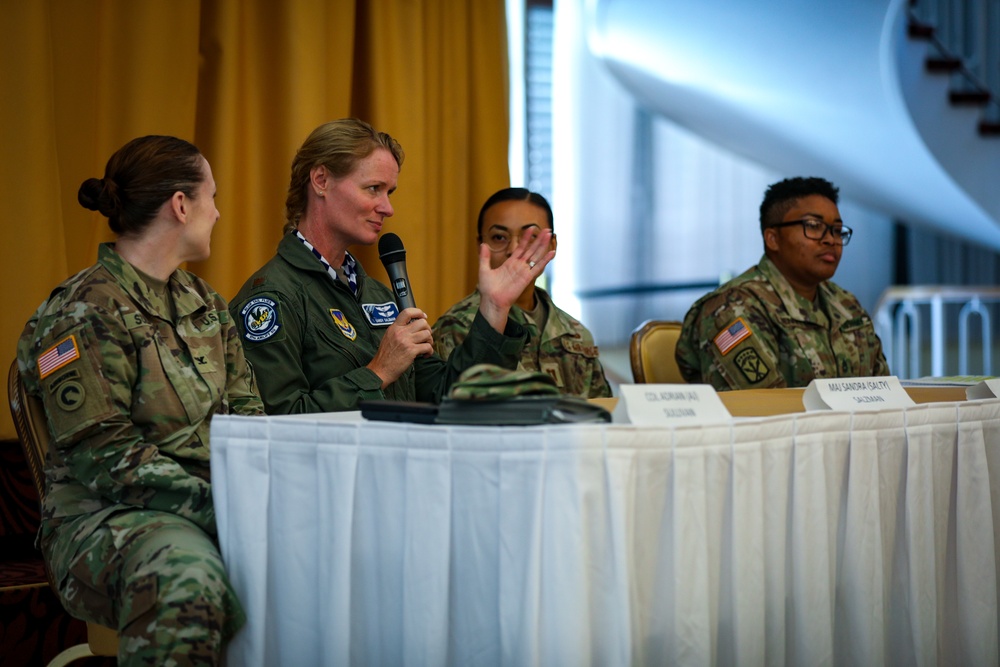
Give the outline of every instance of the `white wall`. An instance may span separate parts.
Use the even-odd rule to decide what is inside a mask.
[[[577,0],[557,2],[554,71],[554,212],[557,218],[559,254],[552,268],[554,297],[561,307],[580,317],[603,346],[626,344],[631,331],[648,317],[681,319],[692,302],[706,290],[577,300],[579,291],[646,284],[681,283],[726,279],[754,265],[763,252],[758,219],[759,205],[767,185],[788,176],[830,176],[822,173],[781,173],[711,143],[658,115],[648,136],[637,128],[637,101],[588,50]],[[870,310],[892,279],[892,221],[845,200],[840,207],[844,220],[856,230],[834,281],[857,294],[863,305]],[[644,163],[652,170],[651,179],[635,172],[641,153],[648,148],[653,156]],[[635,208],[644,201],[652,201],[651,212]],[[636,137],[648,138],[649,144],[636,144]]]

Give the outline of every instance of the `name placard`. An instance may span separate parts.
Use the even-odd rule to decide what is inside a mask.
[[[828,379],[814,379],[808,386],[803,395],[803,404],[807,411],[824,410],[852,411],[910,407],[915,404],[895,376]]]
[[[613,423],[628,423],[638,425],[668,426],[709,424],[730,421],[732,417],[711,385],[701,384],[635,384],[619,386],[619,399],[612,416]]]
[[[991,378],[969,387],[966,390],[966,396],[968,400],[975,400],[1000,397],[1000,378]]]

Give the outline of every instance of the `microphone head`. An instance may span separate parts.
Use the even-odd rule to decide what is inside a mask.
[[[390,232],[382,235],[379,239],[378,244],[379,255],[383,265],[387,265],[403,261],[405,261],[405,250],[402,242],[398,235]]]

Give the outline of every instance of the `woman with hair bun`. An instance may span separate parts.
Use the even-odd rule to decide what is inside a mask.
[[[117,241],[99,246],[97,263],[59,285],[28,322],[18,344],[19,369],[27,391],[43,400],[51,439],[45,462],[46,485],[38,542],[63,606],[75,617],[119,629],[119,665],[220,664],[225,643],[244,623],[244,613],[226,577],[217,544],[209,465],[209,423],[213,413],[263,414],[263,407],[224,299],[203,281],[179,266],[209,257],[211,232],[220,215],[214,204],[215,184],[209,164],[193,144],[173,137],[147,136],[130,141],[109,159],[103,179],[88,178],[78,190],[79,203],[106,216]]]

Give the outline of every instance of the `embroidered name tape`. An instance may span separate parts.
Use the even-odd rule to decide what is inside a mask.
[[[380,304],[361,304],[366,318],[371,326],[376,327],[382,327],[391,325],[396,319],[399,313],[398,306],[394,301]]]

